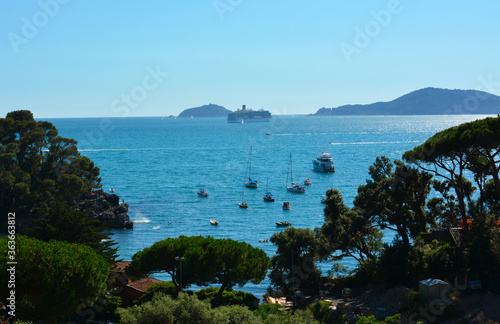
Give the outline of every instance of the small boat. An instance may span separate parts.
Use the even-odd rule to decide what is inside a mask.
[[[292,161],[292,156],[290,152],[289,171],[291,171],[287,173],[287,184],[286,186],[288,191],[291,192],[301,193],[305,193],[306,190],[305,187],[294,182],[293,181]],[[290,174],[291,186],[288,186],[288,173]]]
[[[115,190],[116,189],[112,188],[108,191],[113,192],[115,192]]]
[[[281,222],[276,222],[276,226],[279,227],[287,227],[293,225],[289,222],[283,221]]]
[[[291,210],[291,206],[289,202],[287,201],[286,200],[283,204],[283,209],[286,210]]]
[[[313,163],[314,171],[321,172],[333,172],[335,171],[334,164],[332,156],[328,153],[327,154],[326,149],[325,148],[322,154],[317,156],[315,160],[313,160]]]
[[[241,124],[244,124],[244,122],[242,118],[241,120]]]
[[[239,207],[242,208],[248,208],[248,204],[244,201],[243,201],[239,203]]]
[[[305,179],[304,184],[305,185],[309,186],[312,185],[312,182],[310,178],[309,177]]]
[[[270,202],[274,202],[276,200],[272,197],[272,193],[268,190],[268,182],[267,180],[266,192],[264,196],[263,197],[264,201]]]
[[[276,200],[272,197],[272,193],[270,192],[266,192],[264,196],[263,197],[264,201],[270,202],[274,202]]]
[[[251,162],[252,150],[252,146],[251,148],[249,158],[248,166],[247,169],[248,177],[248,181],[245,182],[245,186],[249,188],[258,188],[258,181],[256,180],[252,180],[251,177]]]
[[[207,190],[205,189],[201,189],[197,192],[198,196],[203,197],[208,197],[209,195]]]
[[[305,193],[306,190],[305,187],[294,182],[291,183],[293,184],[289,187],[287,187],[287,189],[289,192],[304,193]]]
[[[211,225],[215,225],[215,226],[219,225],[219,222],[218,221],[214,219],[210,219],[210,223]]]

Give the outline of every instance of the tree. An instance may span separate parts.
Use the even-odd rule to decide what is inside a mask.
[[[52,241],[48,243],[24,236],[18,234],[15,238],[16,253],[14,258],[17,263],[16,270],[15,290],[16,298],[16,313],[36,316],[37,318],[50,319],[63,318],[75,313],[78,307],[92,306],[98,295],[105,291],[110,266],[105,260],[89,247],[83,245]],[[8,286],[10,273],[6,270],[11,266],[6,263],[13,260],[8,259],[8,243],[9,237],[2,237],[0,241],[0,294],[4,297],[10,293]]]
[[[500,182],[499,178],[500,164],[500,117],[479,120],[449,128],[437,133],[420,145],[411,150],[404,153],[403,158],[407,161],[417,164],[420,168],[443,178],[453,187],[457,197],[459,211],[465,228],[468,228],[468,215],[465,201],[469,200],[474,190],[465,177],[466,170],[472,171],[475,175],[475,180],[481,189],[484,176],[492,176],[498,200],[500,197]]]
[[[132,258],[132,262],[126,271],[132,275],[144,275],[159,272],[166,272],[171,275],[173,283],[177,286],[181,275],[184,288],[192,284],[204,286],[210,284],[222,284],[217,296],[218,300],[226,288],[231,288],[236,285],[243,286],[249,281],[257,283],[264,279],[269,265],[269,259],[264,251],[243,242],[239,242],[229,239],[215,239],[211,237],[193,236],[189,237],[181,236],[177,238],[170,238],[157,242],[150,247],[136,253]],[[178,272],[179,262],[174,258],[183,257],[182,275]]]
[[[409,166],[398,160],[392,164],[388,158],[383,156],[377,158],[375,163],[369,169],[370,178],[365,185],[361,185],[358,189],[358,194],[354,201],[354,205],[361,210],[363,214],[382,229],[388,229],[396,231],[406,245],[410,246],[410,238],[414,239],[422,232],[426,231],[428,225],[435,226],[435,221],[429,218],[425,210],[426,200],[431,188],[431,181],[432,175]]]
[[[63,201],[69,204],[73,203],[79,194],[87,192],[94,188],[100,188],[99,169],[87,158],[81,156],[77,149],[75,140],[60,137],[55,126],[45,121],[35,121],[31,112],[26,110],[9,112],[6,117],[0,119],[0,211],[3,219],[8,211],[16,211],[28,217],[36,216],[44,209],[48,209],[51,203],[55,201]]]
[[[322,239],[325,243],[320,246],[327,247],[319,250],[321,258],[325,259],[329,257],[333,260],[339,260],[345,257],[351,257],[355,259],[360,263],[368,259],[374,260],[380,251],[382,244],[381,239],[383,235],[370,218],[363,214],[359,208],[350,208],[345,205],[341,193],[335,189],[329,189],[327,193],[326,207],[324,208],[325,222],[320,229],[316,230],[321,234]]]
[[[277,246],[276,254],[271,258],[271,271],[269,275],[271,282],[274,286],[291,290],[298,289],[306,289],[317,288],[317,283],[320,277],[321,273],[314,263],[318,259],[317,254],[320,242],[313,231],[307,228],[300,228],[288,227],[284,231],[276,233],[271,236],[270,241]]]
[[[118,244],[110,239],[110,234],[104,232],[106,226],[101,224],[97,218],[88,218],[88,211],[84,211],[76,210],[61,202],[54,202],[50,209],[43,210],[41,215],[38,219],[34,221],[36,226],[27,232],[32,236],[40,240],[47,242],[53,240],[88,245],[105,258],[108,262],[113,263],[117,256],[117,248],[113,247]]]

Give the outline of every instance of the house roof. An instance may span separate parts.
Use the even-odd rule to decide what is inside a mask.
[[[145,291],[154,284],[162,282],[163,281],[153,278],[149,277],[145,277],[129,283],[128,286],[134,288],[143,292]]]
[[[430,286],[442,284],[440,285],[449,285],[448,283],[444,281],[439,279],[434,279],[430,278],[425,280],[420,281],[420,283],[426,286]]]

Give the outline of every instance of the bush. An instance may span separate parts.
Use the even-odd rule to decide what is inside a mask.
[[[216,310],[221,313],[222,317],[226,317],[229,323],[253,324],[257,324],[262,323],[261,319],[252,312],[248,307],[236,305],[230,306],[222,306],[217,308]]]
[[[314,318],[322,323],[330,324],[331,323],[342,323],[345,316],[341,311],[337,310],[333,311],[330,307],[331,303],[328,302],[318,301],[314,303],[307,306],[307,310],[313,314]]]
[[[176,298],[178,293],[176,288],[173,282],[169,281],[167,282],[163,282],[157,283],[149,287],[145,292],[135,303],[138,305],[152,300],[155,294],[161,293],[165,295],[169,296],[173,298]]]
[[[273,314],[276,315],[280,313],[282,308],[284,308],[282,306],[278,304],[273,304],[268,303],[264,304],[260,304],[256,310],[255,309],[254,314],[259,316],[260,318],[264,319],[268,318],[268,316]]]
[[[125,309],[122,308],[117,311],[120,316],[120,323],[125,324],[147,324],[168,323],[189,324],[193,323],[208,324],[216,324],[227,323],[226,319],[222,313],[217,312],[211,308],[210,304],[206,301],[201,301],[195,296],[190,296],[181,292],[176,300],[160,293],[155,295],[151,301]]]
[[[212,306],[222,306],[239,305],[248,307],[251,310],[257,310],[259,303],[259,299],[252,294],[242,291],[224,290],[221,298],[217,305],[212,304]],[[200,300],[206,300],[208,299],[213,301],[213,299],[220,289],[215,287],[211,287],[209,288],[201,289],[195,293]]]

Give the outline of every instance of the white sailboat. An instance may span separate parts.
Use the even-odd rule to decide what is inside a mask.
[[[305,193],[306,190],[305,187],[294,182],[293,183],[292,156],[290,152],[289,170],[291,183],[291,186],[288,186],[288,173],[287,176],[287,182],[286,187],[289,192],[304,193]]]
[[[265,202],[266,201],[269,202],[273,202],[276,200],[273,197],[271,192],[269,191],[268,186],[268,179],[267,181],[266,192],[263,198]]]
[[[244,199],[244,190],[245,190],[243,186],[242,191],[242,199],[240,200],[243,200],[239,203],[239,207],[242,208],[248,208],[248,205]]]
[[[248,177],[248,181],[245,182],[245,186],[249,188],[258,188],[258,181],[256,180],[252,180],[251,177],[251,164],[252,150],[252,146],[251,148],[249,158],[248,166],[247,169]]]

